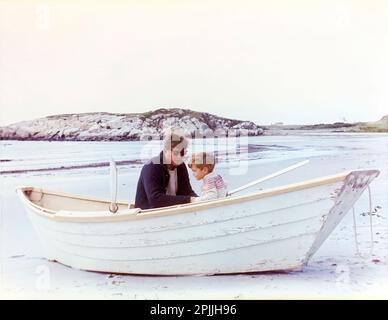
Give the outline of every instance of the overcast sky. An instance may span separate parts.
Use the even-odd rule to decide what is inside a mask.
[[[280,121],[289,124],[347,121],[375,121],[388,112],[388,1],[345,1],[341,0],[289,1],[270,0],[262,1],[165,0],[131,1],[73,1],[0,1],[0,125],[36,118],[52,114],[102,111],[126,113],[147,111],[161,107],[180,107],[209,112],[222,116],[253,121],[259,124],[267,124]]]

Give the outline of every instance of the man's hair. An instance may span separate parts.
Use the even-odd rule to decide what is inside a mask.
[[[165,133],[164,137],[163,146],[165,150],[173,151],[175,149],[179,149],[176,151],[179,151],[185,153],[186,150],[188,145],[188,141],[187,140],[183,134],[177,131],[169,131]]]
[[[188,166],[191,168],[195,166],[202,170],[203,168],[207,167],[210,174],[214,169],[215,165],[215,158],[213,154],[204,152],[200,152],[198,153],[192,154],[189,160]]]

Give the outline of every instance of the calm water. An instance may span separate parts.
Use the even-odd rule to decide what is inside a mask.
[[[46,174],[50,173],[55,175],[82,174],[91,170],[96,173],[105,172],[110,158],[114,159],[122,169],[139,167],[148,159],[159,152],[161,148],[161,141],[113,142],[57,142],[35,141],[0,141],[0,172],[2,176]],[[220,139],[192,140],[188,152],[203,151],[215,151],[220,167],[232,165],[240,161],[259,162],[268,162],[298,158],[309,158],[317,156],[347,153],[372,153],[381,152],[382,157],[388,157],[388,134],[311,134],[309,135],[277,136],[263,136],[238,139]]]

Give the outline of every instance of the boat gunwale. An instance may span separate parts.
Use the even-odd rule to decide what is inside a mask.
[[[54,220],[66,222],[109,222],[133,220],[161,217],[171,215],[202,211],[203,210],[254,200],[290,192],[297,191],[328,184],[344,181],[346,177],[354,172],[373,171],[376,176],[379,174],[379,170],[373,169],[366,169],[362,170],[349,170],[338,174],[325,176],[324,177],[307,180],[300,182],[284,185],[243,195],[223,198],[222,199],[210,200],[197,203],[191,203],[152,209],[142,210],[135,214],[134,213],[112,214],[104,216],[93,216],[58,214],[61,210],[51,210],[38,205],[32,202],[25,193],[25,191],[35,191],[50,195],[88,201],[96,201],[109,204],[111,202],[105,200],[93,198],[88,196],[82,196],[50,191],[46,191],[40,188],[28,187],[20,187],[15,190],[24,204],[35,212],[37,215]],[[118,202],[117,204],[126,205],[130,203]],[[100,213],[105,211],[94,211]],[[82,211],[83,214],[88,211]]]

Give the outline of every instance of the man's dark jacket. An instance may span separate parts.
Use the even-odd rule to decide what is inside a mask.
[[[183,163],[176,167],[177,171],[177,182],[178,186],[176,196],[170,195],[166,195],[166,192],[170,177],[167,164],[163,164],[163,151],[160,154],[152,159],[143,166],[138,182],[135,203],[135,208],[148,209],[162,207],[180,204],[189,203],[191,197],[197,197],[196,193],[193,191],[189,181],[188,171],[186,165]]]

